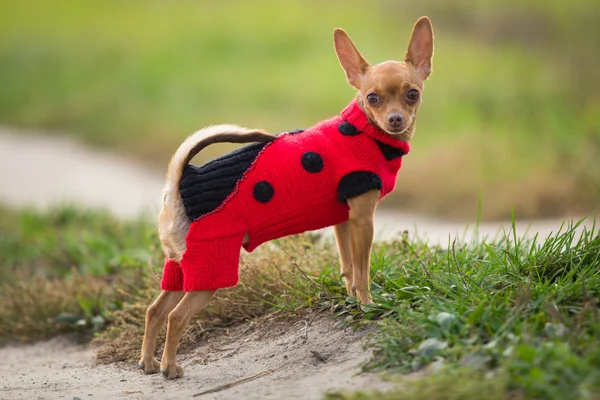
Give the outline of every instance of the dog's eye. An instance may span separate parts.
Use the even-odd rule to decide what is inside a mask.
[[[369,104],[373,105],[378,103],[382,100],[381,99],[378,95],[374,93],[371,93],[367,95],[367,100]]]
[[[378,103],[382,100],[381,99],[378,95],[374,93],[371,93],[367,95],[367,101],[371,104],[373,105]]]
[[[409,101],[414,101],[418,100],[419,96],[419,92],[418,91],[414,89],[410,89],[407,93],[406,96]]]

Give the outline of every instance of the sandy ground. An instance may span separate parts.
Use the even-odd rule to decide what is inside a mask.
[[[319,399],[322,392],[337,388],[370,388],[387,386],[377,376],[357,375],[359,364],[369,358],[369,352],[363,350],[364,334],[336,328],[332,320],[322,317],[293,324],[268,324],[259,328],[243,326],[223,337],[203,340],[196,349],[183,355],[182,364],[187,374],[181,381],[169,382],[158,376],[145,376],[130,365],[94,365],[94,351],[88,347],[78,346],[63,338],[24,346],[11,346],[0,349],[0,399],[90,399],[106,399],[189,398],[195,394],[262,373],[260,378],[211,394],[199,397],[205,399]],[[156,213],[159,207],[163,182],[162,172],[150,170],[121,157],[88,148],[71,140],[32,134],[23,135],[8,129],[0,129],[0,201],[15,206],[31,206],[42,208],[65,202],[107,209],[121,218],[132,218],[142,213]],[[448,244],[456,237],[468,241],[476,232],[464,222],[442,221],[418,215],[380,209],[376,215],[376,238],[390,240],[406,229],[433,243]],[[517,234],[544,237],[560,228],[562,220],[517,222]],[[484,223],[477,228],[480,236],[493,236],[510,227],[510,223]],[[324,356],[324,361],[311,352]],[[330,238],[332,230],[324,230]]]
[[[292,322],[269,322],[256,325],[249,323],[237,327],[223,336],[204,339],[198,347],[179,358],[186,375],[179,381],[168,381],[159,375],[145,375],[131,365],[95,365],[94,351],[88,347],[75,345],[64,337],[25,346],[13,346],[0,349],[0,377],[0,399],[183,399],[195,397],[206,400],[245,399],[249,400],[320,399],[323,392],[336,389],[385,388],[390,385],[373,374],[358,374],[359,364],[370,358],[370,352],[364,349],[366,331],[356,332],[349,328],[344,329],[334,326],[334,321],[329,317],[320,316]],[[239,383],[227,389],[219,390],[224,384]],[[240,383],[244,378],[252,378],[248,382]],[[200,394],[216,390],[212,393]]]

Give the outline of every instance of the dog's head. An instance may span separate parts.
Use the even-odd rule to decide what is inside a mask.
[[[426,17],[421,17],[414,26],[405,57],[404,62],[394,61],[388,61],[372,66],[364,59],[344,30],[338,28],[334,30],[334,42],[337,55],[349,83],[359,91],[358,100],[371,122],[392,136],[408,142],[412,137],[418,108],[420,104],[424,83],[432,72],[433,42],[433,32],[431,21]]]

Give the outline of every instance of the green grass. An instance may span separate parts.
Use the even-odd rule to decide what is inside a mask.
[[[0,123],[28,127],[39,127],[80,137],[90,143],[112,148],[162,166],[186,134],[208,124],[227,122],[266,128],[273,132],[306,127],[339,111],[353,96],[334,55],[331,34],[335,26],[345,27],[371,62],[402,58],[411,26],[419,15],[430,14],[436,29],[435,72],[427,86],[412,154],[407,158],[397,196],[386,203],[451,215],[471,215],[480,195],[485,199],[484,218],[507,217],[513,205],[520,216],[586,212],[597,206],[600,195],[600,126],[596,117],[600,109],[600,80],[595,72],[600,59],[595,41],[600,32],[596,21],[600,11],[595,0],[561,1],[422,0],[399,3],[391,0],[365,1],[282,1],[174,2],[154,0],[143,3],[110,1],[69,2],[44,0],[31,7],[27,2],[3,2],[0,6]],[[215,155],[214,149],[203,154],[204,159]]]
[[[0,344],[10,341],[28,341],[45,338],[60,332],[73,332],[86,334],[103,328],[109,313],[122,308],[124,303],[131,298],[130,292],[137,293],[139,283],[149,274],[148,261],[157,259],[160,253],[153,224],[141,220],[122,224],[105,213],[80,210],[68,207],[46,213],[29,210],[15,211],[0,206]]]
[[[379,245],[374,262],[374,299],[377,304],[365,312],[351,311],[341,305],[339,313],[352,319],[379,318],[380,331],[374,337],[375,357],[365,368],[405,373],[427,370],[427,375],[403,381],[399,390],[388,393],[389,399],[446,398],[481,398],[481,392],[486,386],[493,390],[489,398],[518,398],[561,399],[598,398],[600,394],[600,347],[597,340],[600,329],[597,301],[600,290],[600,234],[592,229],[577,236],[571,226],[545,240],[523,241],[515,233],[497,241],[459,245],[451,244],[449,252],[404,242],[395,246]],[[328,399],[357,399],[382,398],[374,394],[335,395]],[[446,384],[453,381],[457,382],[449,391]]]
[[[505,376],[496,375],[488,376],[481,372],[465,368],[448,369],[425,378],[407,379],[402,382],[399,388],[383,392],[369,392],[361,391],[353,393],[329,393],[324,396],[325,400],[479,400],[483,399],[490,400],[519,400],[525,397],[522,393],[508,389],[508,382]]]
[[[597,301],[600,294],[600,235],[596,229],[575,231],[576,226],[567,226],[547,239],[521,240],[518,232],[466,243],[448,243],[448,249],[430,246],[408,235],[397,241],[375,244],[372,255],[372,294],[377,305],[360,307],[354,298],[346,296],[340,277],[335,246],[331,243],[318,244],[314,235],[285,238],[243,257],[240,286],[218,292],[217,298],[191,325],[182,342],[183,351],[209,331],[268,314],[291,318],[309,309],[330,310],[343,326],[376,325],[371,345],[376,352],[364,370],[387,371],[399,386],[386,393],[331,393],[326,399],[477,399],[484,391],[489,399],[594,399],[600,397],[600,320]],[[49,213],[1,209],[0,244],[2,282],[0,286],[0,342],[37,339],[65,331],[95,333],[100,362],[133,361],[139,356],[145,308],[157,294],[161,257],[153,225],[143,221],[119,223],[102,214],[68,208]]]

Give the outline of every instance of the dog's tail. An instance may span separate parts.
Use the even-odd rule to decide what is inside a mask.
[[[246,128],[234,125],[213,125],[200,130],[189,136],[180,146],[174,154],[169,164],[166,176],[166,183],[163,193],[163,204],[159,219],[158,230],[163,249],[167,258],[179,262],[185,250],[185,241],[189,228],[190,222],[179,193],[179,185],[184,169],[195,155],[211,144],[224,142],[233,143],[267,142],[276,138],[262,130]]]

